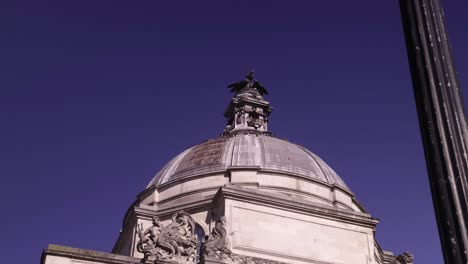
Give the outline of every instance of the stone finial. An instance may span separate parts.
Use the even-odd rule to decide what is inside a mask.
[[[143,224],[137,226],[137,232],[140,239],[137,244],[137,250],[145,255],[144,260],[153,259],[156,261],[168,261],[183,264],[191,264],[196,262],[196,256],[198,241],[194,233],[195,227],[195,223],[192,217],[183,211],[179,211],[172,216],[172,223],[166,226],[162,225],[157,217],[153,217],[153,225],[144,231],[143,230]]]
[[[225,130],[228,133],[237,131],[248,130],[262,132],[268,132],[268,117],[272,111],[269,102],[265,101],[262,96],[268,94],[267,90],[261,85],[259,81],[253,79],[254,74],[252,70],[249,74],[247,74],[245,79],[226,86],[232,90],[230,91],[236,94],[228,106],[224,114],[227,119],[227,126]]]
[[[414,259],[413,255],[409,252],[405,252],[397,256],[395,261],[394,264],[413,264],[413,259]]]

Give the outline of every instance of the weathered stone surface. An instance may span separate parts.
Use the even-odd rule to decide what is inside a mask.
[[[227,231],[227,221],[225,216],[222,216],[216,223],[207,241],[204,243],[202,253],[202,264],[209,264],[221,263],[232,264],[281,264],[282,262],[260,258],[235,254],[231,251],[230,246],[229,237]]]
[[[287,202],[274,196],[263,196],[261,192],[255,193],[251,189],[243,190],[229,186],[223,189],[224,203],[231,249],[234,254],[289,263],[367,263],[376,263],[373,232],[377,221],[367,215],[367,219],[362,215],[346,216],[346,211],[340,211],[336,209],[328,210],[324,207],[319,209],[313,205],[307,206]]]

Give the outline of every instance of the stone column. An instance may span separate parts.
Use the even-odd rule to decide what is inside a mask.
[[[416,103],[433,200],[440,237],[444,255],[445,263],[456,264],[468,263],[467,251],[468,241],[467,227],[468,223],[468,193],[467,174],[468,170],[467,151],[467,129],[462,100],[452,58],[440,0],[400,0],[400,5]]]

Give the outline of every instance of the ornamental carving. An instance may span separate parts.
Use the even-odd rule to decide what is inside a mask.
[[[220,259],[231,259],[233,255],[230,249],[230,246],[227,234],[226,223],[226,219],[223,215],[216,223],[211,233],[211,234],[203,245],[202,250],[202,255],[204,258],[208,257]]]
[[[143,224],[137,226],[137,232],[140,239],[137,244],[137,250],[145,255],[145,259],[151,259],[175,262],[180,263],[195,263],[198,241],[194,233],[195,227],[195,223],[191,216],[183,211],[179,211],[172,216],[172,223],[166,226],[163,225],[157,217],[153,217],[153,225],[145,230],[143,228]]]
[[[398,255],[394,263],[397,264],[413,264],[413,259],[414,259],[413,255],[409,252],[405,252],[402,254]]]

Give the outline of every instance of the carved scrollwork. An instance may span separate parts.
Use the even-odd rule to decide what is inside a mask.
[[[196,252],[198,244],[198,241],[194,233],[195,227],[195,223],[191,216],[183,211],[179,211],[172,216],[172,223],[164,227],[160,222],[158,218],[153,218],[153,225],[144,231],[142,225],[137,226],[137,232],[140,239],[137,244],[137,250],[145,255],[145,259],[151,257],[158,260],[170,261],[180,263],[195,263],[196,259]]]

